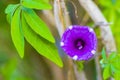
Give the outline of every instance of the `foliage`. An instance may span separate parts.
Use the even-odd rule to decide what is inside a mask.
[[[120,47],[119,49],[120,45],[120,38],[119,40],[120,30],[119,28],[120,24],[120,1],[118,0],[105,0],[107,1],[103,0],[99,0],[100,6],[102,9],[103,13],[109,22],[112,23],[111,26],[112,31],[115,38],[118,51],[119,53],[120,51]]]
[[[37,9],[51,9],[52,8],[50,4],[49,4],[47,0],[47,2],[43,0],[23,0],[22,3],[23,6],[28,8]]]
[[[17,8],[12,18],[11,25],[11,34],[13,42],[20,56],[23,57],[24,55],[24,38],[22,28],[19,26],[21,26],[19,22],[20,22],[20,9],[22,8],[18,7],[20,8]]]
[[[120,73],[120,65],[119,67],[120,61],[120,54],[117,54],[114,52],[112,52],[107,58],[105,54],[106,54],[105,50],[103,47],[102,53],[102,57],[103,57],[101,61],[100,60],[101,65],[104,69],[103,72],[103,76],[104,80],[105,80],[111,77],[111,76],[115,78],[115,80],[119,80],[120,76],[119,77]]]
[[[79,71],[83,70],[84,67],[83,62],[85,61],[75,61],[75,63],[77,66],[77,70]]]
[[[120,33],[120,28],[119,30],[120,22],[119,24],[120,20],[120,2],[117,0],[109,0],[103,1],[105,0],[100,0],[99,2],[102,9],[103,13],[107,19],[108,21],[112,23],[111,27],[113,34],[115,38],[118,51],[119,53],[120,49],[120,41],[119,37]],[[120,67],[120,61],[119,63],[120,59],[120,54],[116,54],[115,52],[112,52],[110,56],[107,58],[106,57],[104,48],[102,53],[103,59],[102,58],[101,63],[104,68],[103,74],[103,78],[106,79],[110,77],[111,76],[112,76],[116,79],[114,80],[119,80],[120,76],[119,78],[120,73],[120,69],[119,65]]]
[[[5,13],[7,14],[7,18],[9,22],[11,25],[11,32],[12,40],[21,58],[25,57],[24,56],[24,37],[32,46],[32,47],[36,49],[39,53],[55,63],[62,68],[63,64],[61,60],[56,47],[54,43],[55,43],[55,41],[50,31],[47,26],[38,16],[32,9],[40,9],[38,10],[45,9],[51,9],[51,7],[47,0],[46,1],[42,0],[38,1],[40,0],[24,0],[19,3],[21,4],[14,4],[16,5],[11,4],[6,8]],[[39,4],[39,6],[36,5]],[[44,3],[46,4],[43,4]]]
[[[24,8],[23,13],[24,16],[26,21],[32,29],[34,31],[41,36],[46,39],[53,43],[55,43],[55,41],[52,35],[47,27],[47,26],[36,14],[32,9]]]
[[[119,27],[120,25],[119,20],[120,22],[120,2],[117,0],[109,0],[103,1],[105,0],[99,0],[100,6],[102,9],[103,13],[107,19],[108,21],[112,23],[111,26],[112,31],[115,38],[116,43],[118,51],[119,53],[120,51],[120,47],[119,49],[120,45],[120,41],[119,37],[120,33]],[[102,53],[103,59],[101,61],[102,66],[104,67],[103,74],[103,78],[106,79],[110,77],[111,76],[115,78],[115,80],[119,80],[120,76],[119,77],[120,73],[120,66],[119,68],[120,61],[119,63],[120,59],[120,54],[115,53],[117,52],[112,52],[111,55],[109,55],[108,59],[105,54],[105,51],[104,48]]]
[[[1,72],[4,78],[4,80],[32,80],[29,78],[24,76],[24,74],[22,74],[17,68],[17,64],[18,66],[17,62],[18,63],[16,58],[11,59],[10,61],[6,61],[8,62],[4,65],[2,65],[1,70]]]
[[[5,11],[6,15],[7,14],[6,18],[7,16],[7,20],[10,24],[12,20],[12,17],[16,9],[19,5],[20,4],[12,4],[8,5],[8,6]]]
[[[59,74],[59,72],[57,71],[52,71],[52,69],[51,65],[47,64],[46,60],[37,54],[34,54],[34,50],[28,45],[30,44],[37,52],[55,63],[60,66],[63,66],[62,62],[59,56],[55,45],[55,41],[45,22],[37,15],[33,9],[38,10],[50,9],[53,7],[49,4],[49,0],[23,0],[18,4],[12,4],[8,5],[10,3],[15,3],[20,0],[11,0],[7,1],[5,0],[1,0],[0,3],[0,23],[0,72],[0,80],[29,80],[33,79],[38,80],[49,80],[49,79],[53,80],[52,76],[57,76],[53,74]],[[120,36],[119,38],[120,32],[120,28],[119,30],[120,22],[120,1],[118,0],[98,0],[98,5],[101,9],[104,15],[107,19],[112,24],[110,25],[117,44],[118,52],[120,52]],[[112,52],[112,54],[108,56],[108,54],[107,56],[104,48],[102,51],[102,58],[100,62],[103,69],[103,77],[105,80],[111,77],[115,78],[115,80],[119,80],[120,78],[120,66],[119,68],[120,60],[120,55],[115,52]],[[87,68],[86,74],[88,79],[90,80],[94,80],[90,78],[92,77],[96,78],[96,74],[90,74],[94,72],[95,68],[89,66],[94,63],[92,62],[90,64]],[[15,51],[10,39],[9,30],[11,28],[11,36],[14,44],[20,56],[21,57],[25,57],[23,58],[25,59],[19,59],[16,55],[14,51]],[[75,61],[75,65],[76,64],[79,71],[83,69],[83,65],[82,62]],[[5,11],[7,19],[7,21],[11,24],[10,28],[5,21],[5,13],[4,15],[3,10],[7,4],[8,6]],[[67,61],[65,61],[65,67],[61,69],[65,75],[66,77]],[[80,5],[74,5],[74,7],[78,7],[80,13],[84,13],[84,12],[81,7],[78,6]],[[69,14],[72,16],[71,20],[75,21],[74,17],[74,14]],[[25,51],[27,51],[26,55],[24,56],[24,47],[26,47]],[[74,0],[70,0],[76,3],[78,1]],[[29,44],[27,44],[25,44],[25,41],[27,41]],[[70,8],[70,11],[74,11],[74,10]],[[83,19],[83,17],[79,15],[79,17]],[[24,60],[25,63],[21,63],[22,61],[23,60]],[[91,70],[92,71],[88,71],[88,67]],[[1,51],[5,51],[5,53],[1,52]],[[23,68],[23,70],[20,69]],[[56,67],[55,70],[57,70]],[[12,57],[10,58],[7,57]],[[45,69],[46,71],[43,70]],[[40,72],[45,72],[43,73]],[[44,78],[41,77],[46,77]]]

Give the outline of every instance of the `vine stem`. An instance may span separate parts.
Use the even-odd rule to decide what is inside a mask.
[[[92,0],[79,0],[80,3],[83,8],[87,11],[89,15],[95,23],[101,22],[108,23],[106,19],[104,17],[99,9]],[[101,36],[103,40],[103,44],[106,46],[106,50],[109,51],[116,51],[116,47],[114,39],[109,25],[100,25],[101,32]]]
[[[67,11],[64,0],[54,0],[54,13],[56,24],[56,26],[60,35],[61,37],[63,33],[68,26],[71,25],[68,12]],[[69,64],[68,69],[67,80],[75,80],[75,79],[73,75],[75,75],[76,79],[77,80],[87,80],[85,75],[84,70],[82,73],[77,70],[76,65],[77,64],[73,64],[73,62],[69,57],[68,60],[68,66]]]
[[[66,24],[64,19],[66,18],[63,18],[64,14],[63,15],[64,9],[64,4],[63,2],[61,7],[61,1],[59,0],[54,0],[54,14],[56,23],[56,27],[60,35],[61,38],[64,31],[65,31],[66,25],[64,24]],[[69,60],[67,61],[69,66],[68,65],[67,79],[68,80],[73,80],[72,73],[73,75],[72,67],[73,69],[73,64],[71,59],[67,59]],[[70,24],[69,23],[69,25],[70,25]]]
[[[87,12],[92,19],[95,23],[102,22],[107,23],[107,21],[102,14],[102,13],[97,6],[92,0],[79,0],[79,1],[81,5]],[[104,44],[108,53],[107,54],[109,55],[111,51],[116,51],[116,47],[114,39],[109,25],[100,25],[101,35],[103,44]],[[95,70],[99,72],[97,72],[98,76],[98,80],[102,80],[101,76],[102,75],[98,73],[101,73],[98,71],[101,71],[99,67],[99,66],[96,65],[97,68],[95,68],[100,70]],[[95,63],[99,63],[98,59],[97,61],[96,59],[97,62]]]

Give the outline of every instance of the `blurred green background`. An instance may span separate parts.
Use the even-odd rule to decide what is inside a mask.
[[[105,0],[99,0],[99,5],[105,17],[107,18],[108,22],[112,23],[111,26],[112,32],[115,39],[118,51],[119,54],[120,50],[120,1],[118,0],[109,0],[103,1]]]
[[[4,12],[5,9],[8,4],[19,3],[19,0],[0,0],[0,80],[53,80],[54,76],[52,73],[52,69],[50,69],[49,63],[51,64],[50,62],[38,54],[37,53],[28,43],[24,43],[26,44],[25,49],[25,55],[24,59],[20,59],[19,55],[18,55],[16,50],[12,42],[11,36],[10,33],[10,26],[6,20],[6,16]],[[108,22],[112,23],[111,26],[112,32],[115,39],[118,51],[119,54],[120,50],[120,16],[120,1],[118,0],[94,0],[95,2],[101,10],[103,14],[106,18],[108,21]],[[76,19],[73,18],[75,17],[71,17],[73,21],[72,21],[74,25],[76,23]],[[57,32],[52,30],[53,32],[53,34],[58,34]],[[76,0],[73,2],[76,4]],[[78,7],[79,9],[79,5],[76,5]],[[66,68],[64,67],[65,69],[63,70],[66,70]],[[54,35],[56,36],[58,36],[59,35]],[[84,13],[83,11],[82,15]],[[78,19],[81,20],[81,18]],[[80,15],[81,17],[81,14]],[[64,72],[65,74],[65,71]]]
[[[8,4],[14,4],[19,3],[19,0],[0,0],[0,80],[47,80],[51,79],[52,80],[52,74],[50,74],[51,72],[43,57],[42,57],[38,54],[37,53],[28,43],[24,43],[26,44],[25,47],[25,56],[22,60],[19,56],[13,44],[10,33],[10,23],[9,25],[6,19],[6,16],[4,12],[6,7],[7,7]]]

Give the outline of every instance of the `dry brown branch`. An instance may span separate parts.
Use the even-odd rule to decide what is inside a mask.
[[[60,1],[58,0],[54,0],[54,14],[55,18],[56,26],[61,37],[65,29],[65,25],[63,17],[62,10],[60,3]]]
[[[64,13],[65,9],[64,11],[65,6],[63,5],[65,5],[62,1],[62,5],[61,7],[61,2],[59,0],[55,0],[54,3],[54,14],[55,18],[56,26],[61,37],[63,33],[64,32],[66,27],[67,27],[65,23],[65,22],[67,19],[63,16],[67,14],[64,14],[65,12]],[[68,58],[68,66],[69,64],[68,69],[67,79],[69,80],[73,79],[72,75],[73,73],[72,69],[73,67],[72,60],[69,60]],[[69,25],[71,24],[66,24]]]
[[[63,75],[63,70],[64,69],[60,68],[51,62],[47,60],[45,61],[48,63],[53,75],[55,76],[53,76],[54,80],[65,80],[64,73]],[[55,27],[56,26],[53,13],[51,12],[53,11],[48,10],[44,10],[42,11],[43,13],[43,17],[44,15],[45,19],[48,19],[45,21],[49,22],[49,24],[53,27]]]
[[[89,17],[88,13],[86,13],[83,18],[81,22],[82,25],[85,25],[89,19]]]
[[[55,0],[54,3],[54,12],[56,24],[57,28],[59,32],[60,36],[62,35],[66,27],[67,27],[71,24],[70,23],[69,15],[65,6],[64,0],[59,1],[61,0]],[[70,59],[68,61],[69,65],[68,70],[68,80],[74,80],[73,77],[73,75],[75,71],[76,80],[86,80],[86,76],[85,76],[84,72],[80,73],[75,66],[76,65],[72,63],[74,62]],[[73,70],[74,68],[74,71]]]
[[[81,5],[87,12],[92,19],[95,23],[104,22],[102,23],[107,23],[106,19],[104,17],[99,9],[92,0],[79,0],[79,1]],[[103,44],[105,45],[107,51],[108,51],[108,56],[110,53],[109,52],[114,51],[116,51],[116,47],[114,39],[109,25],[100,25],[101,35]],[[101,74],[99,74],[101,72],[97,72],[99,80],[103,79],[101,78],[99,78],[100,77],[101,77]],[[99,67],[96,69],[101,69]],[[96,71],[101,71],[102,70],[98,70]]]
[[[43,11],[43,15],[47,21],[48,23],[49,21],[49,24],[53,27],[55,27],[56,26],[54,16],[51,10],[43,10],[42,13]]]
[[[95,63],[97,74],[97,80],[102,80],[101,70],[99,61],[99,57],[97,55],[95,58]]]
[[[79,0],[80,3],[83,8],[87,11],[89,15],[95,23],[102,22],[107,23],[106,19],[104,17],[101,12],[98,8],[94,3],[92,0]],[[116,47],[114,39],[109,25],[104,25],[106,26],[102,25],[100,26],[101,32],[101,36],[103,40],[104,45],[106,46],[106,50],[109,51],[116,51]]]
[[[77,68],[76,64],[75,66],[74,64],[74,70],[76,78],[76,80],[87,80],[85,73],[82,69],[82,71],[78,71]]]

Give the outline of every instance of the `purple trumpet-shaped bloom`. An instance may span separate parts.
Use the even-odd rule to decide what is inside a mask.
[[[70,56],[72,59],[77,60],[88,60],[92,58],[96,52],[97,44],[97,39],[95,33],[93,29],[87,26],[73,25],[71,26],[63,33],[62,38],[60,44],[62,48],[68,56]]]

